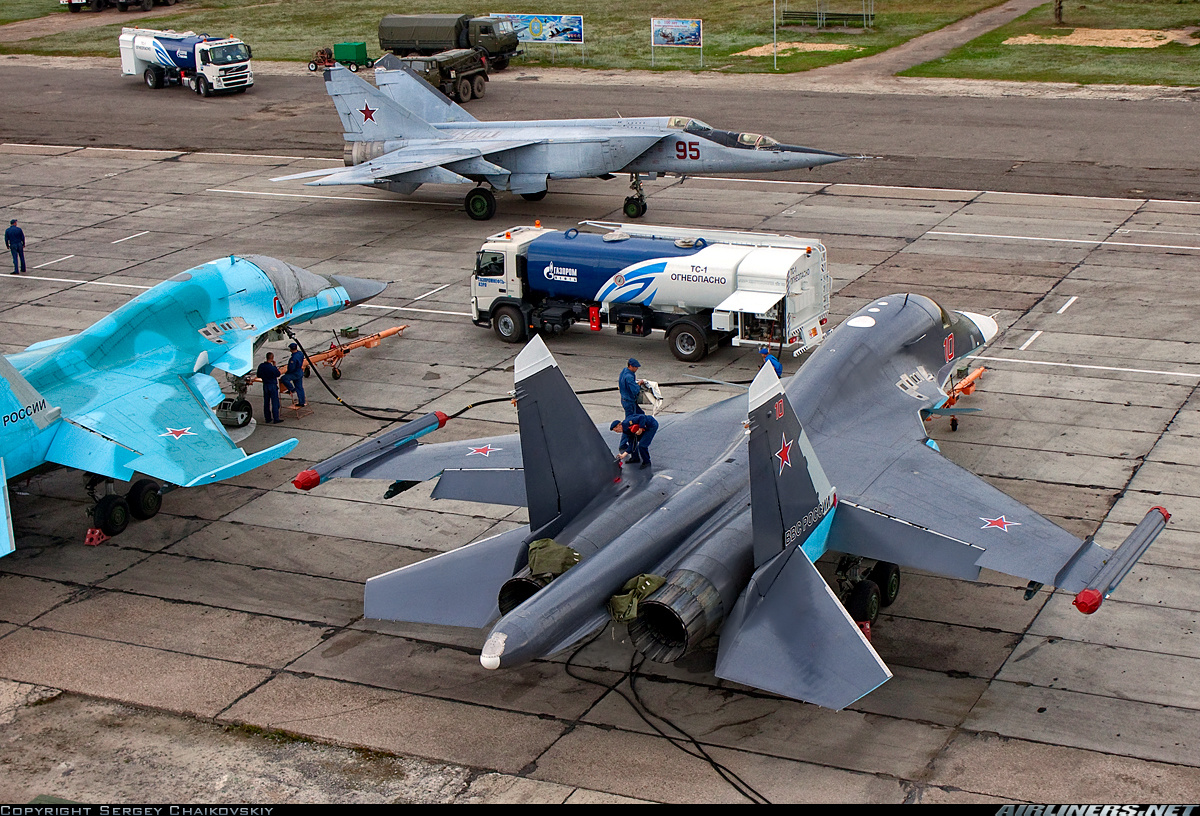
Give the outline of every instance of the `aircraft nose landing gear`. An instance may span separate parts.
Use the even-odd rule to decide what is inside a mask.
[[[640,218],[645,214],[648,208],[644,191],[640,179],[636,173],[630,173],[630,188],[634,191],[635,195],[627,197],[624,202],[623,211],[627,218]]]

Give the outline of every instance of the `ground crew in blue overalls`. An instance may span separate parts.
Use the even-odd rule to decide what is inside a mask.
[[[292,343],[288,345],[291,352],[287,366],[286,372],[280,381],[290,393],[295,392],[298,406],[303,407],[307,404],[303,385],[304,375],[304,356],[297,343]]]
[[[614,421],[610,426],[610,430],[622,433],[622,439],[619,448],[623,461],[630,463],[639,463],[643,469],[651,466],[649,447],[659,427],[657,420],[652,416],[644,414],[638,414],[622,420]]]
[[[280,415],[280,407],[279,384],[280,371],[274,362],[274,353],[268,353],[264,361],[256,370],[257,377],[262,381],[264,402],[264,423],[270,424],[282,422]]]
[[[759,348],[759,352],[762,357],[762,361],[765,363],[769,362],[774,369],[777,376],[781,378],[783,373],[782,366],[779,360],[774,355],[770,354],[769,350],[766,346]]]
[[[626,418],[635,415],[640,415],[644,413],[638,402],[638,398],[641,392],[641,384],[644,380],[639,380],[636,375],[640,364],[635,358],[629,358],[627,365],[621,372],[619,378],[619,387],[621,402]]]

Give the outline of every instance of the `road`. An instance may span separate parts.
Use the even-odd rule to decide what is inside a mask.
[[[1029,86],[894,80],[870,85],[900,92],[864,93],[862,84],[829,82],[830,91],[813,90],[818,81],[802,77],[706,75],[687,87],[688,76],[609,72],[592,76],[576,70],[521,71],[515,68],[495,75],[485,98],[468,103],[468,110],[481,119],[691,115],[720,128],[766,133],[779,140],[873,158],[777,176],[781,179],[1121,197],[1200,199],[1200,169],[1194,161],[1200,93],[1162,89],[1097,92],[1066,87],[1039,92]],[[54,67],[37,67],[35,58],[9,58],[0,70],[5,92],[5,114],[0,124],[0,142],[66,144],[341,157],[340,124],[318,76],[292,67],[261,66],[254,89],[247,94],[204,101],[178,88],[152,92],[135,78],[121,78],[116,60],[45,61]],[[929,91],[952,87],[972,95],[944,96]]]

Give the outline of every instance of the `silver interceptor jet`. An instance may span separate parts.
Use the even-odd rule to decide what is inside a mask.
[[[432,414],[299,474],[295,485],[306,489],[334,476],[397,479],[390,493],[441,475],[433,497],[527,506],[530,524],[368,580],[364,613],[371,618],[483,628],[491,626],[480,660],[487,669],[511,667],[567,649],[619,617],[626,620],[633,645],[655,661],[676,661],[721,628],[716,676],[834,709],[844,708],[892,676],[859,626],[896,598],[900,565],[973,581],[985,567],[1028,580],[1027,600],[1046,584],[1075,594],[1075,606],[1093,613],[1164,527],[1169,515],[1153,507],[1115,552],[1079,539],[940,455],[925,431],[921,413],[950,413],[944,387],[957,362],[996,335],[996,323],[986,316],[947,311],[925,296],[899,294],[873,301],[835,329],[785,387],[766,364],[743,395],[685,414],[660,416],[652,469],[622,469],[614,459],[615,435],[596,429],[539,337],[530,342],[515,361],[519,435],[419,446],[415,438],[441,425],[446,417]],[[827,551],[841,553],[835,592],[813,565]]]
[[[376,71],[378,89],[339,65],[325,71],[326,90],[333,99],[344,128],[346,169],[332,168],[279,177],[272,181],[313,178],[309,185],[361,184],[409,195],[425,183],[478,184],[465,197],[465,209],[472,219],[488,220],[496,213],[496,200],[490,188],[510,191],[532,201],[543,199],[550,179],[609,178],[618,173],[629,173],[634,194],[625,200],[624,215],[636,219],[647,211],[641,180],[662,174],[695,175],[793,170],[842,161],[848,156],[804,147],[785,145],[758,134],[721,131],[688,117],[658,117],[480,122],[425,81],[403,69]]]

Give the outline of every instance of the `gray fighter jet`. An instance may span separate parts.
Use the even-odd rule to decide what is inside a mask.
[[[365,614],[371,618],[483,628],[492,625],[480,658],[488,669],[514,666],[567,649],[617,618],[626,620],[633,645],[654,661],[676,661],[721,628],[716,676],[834,709],[847,706],[892,676],[860,627],[896,598],[901,565],[972,581],[984,567],[1028,580],[1027,600],[1046,584],[1073,593],[1079,610],[1093,613],[1167,524],[1167,511],[1154,507],[1114,552],[1077,538],[940,455],[925,431],[921,412],[951,412],[944,387],[959,360],[995,336],[997,324],[986,316],[947,311],[925,296],[899,294],[874,301],[837,327],[785,387],[766,364],[743,395],[685,414],[661,416],[652,469],[624,469],[614,460],[615,437],[595,428],[542,341],[535,337],[517,357],[515,371],[519,435],[421,446],[415,439],[445,423],[445,416],[431,415],[333,458],[296,477],[297,488],[340,476],[395,479],[391,493],[440,475],[433,497],[528,506],[529,525],[370,579],[365,590]],[[827,551],[841,553],[834,590],[813,565]]]
[[[473,220],[490,220],[497,208],[491,188],[513,192],[533,202],[545,197],[549,179],[610,178],[617,173],[629,173],[634,194],[625,200],[624,213],[633,219],[644,215],[647,208],[640,180],[661,174],[699,175],[790,170],[828,164],[849,158],[840,154],[783,144],[760,134],[721,131],[690,117],[660,117],[480,122],[425,81],[403,69],[376,72],[378,89],[339,65],[325,71],[326,88],[335,103],[345,131],[344,159],[348,169],[332,168],[273,178],[273,182],[312,178],[310,185],[360,184],[410,195],[424,183],[478,184],[465,196],[465,209]]]

